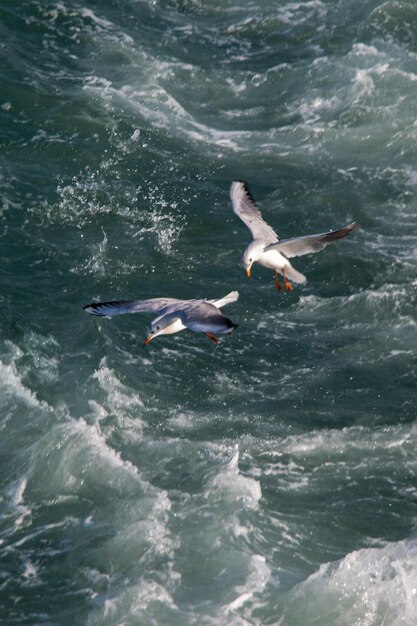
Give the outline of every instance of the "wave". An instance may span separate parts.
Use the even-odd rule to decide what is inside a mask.
[[[378,624],[389,626],[412,626],[415,622],[415,617],[417,610],[417,591],[415,582],[417,575],[417,543],[413,539],[394,543],[388,543],[382,547],[366,548],[352,552],[338,562],[325,564],[314,574],[292,591],[285,602],[278,623],[282,626],[292,626],[305,623],[324,626],[336,623],[341,626],[350,626],[357,623],[366,626]]]

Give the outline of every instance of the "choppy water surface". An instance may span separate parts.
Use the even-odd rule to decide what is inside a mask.
[[[417,8],[412,0],[212,1],[3,1],[0,7],[1,241],[0,430],[0,621],[4,624],[175,625],[414,625],[417,613],[416,298],[417,274]],[[247,180],[265,217],[283,237],[328,230],[358,219],[361,229],[318,255],[295,259],[294,265],[308,277],[308,283],[287,294],[276,293],[271,272],[256,266],[249,282],[239,262],[250,233],[231,211],[227,193],[234,178]],[[240,328],[217,347],[203,336],[188,332],[155,340],[145,348],[146,315],[103,319],[88,317],[81,308],[90,301],[164,296],[218,298],[237,288],[241,299],[226,310]]]

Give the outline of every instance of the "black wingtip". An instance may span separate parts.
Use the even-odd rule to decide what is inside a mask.
[[[99,308],[103,305],[100,303],[93,303],[83,306],[83,310],[93,315],[102,315],[99,310]]]
[[[326,241],[329,242],[337,240],[342,238],[348,235],[358,226],[358,222],[354,222],[350,224],[335,231],[333,231],[329,232],[326,236]]]
[[[237,328],[239,325],[240,324],[236,324],[229,319],[230,318],[225,318],[225,322],[228,328],[233,329]]]
[[[111,301],[107,302],[97,302],[89,304],[84,306],[83,309],[92,314],[104,316],[108,314],[103,312],[104,309],[113,309],[118,306],[125,303],[122,301]]]

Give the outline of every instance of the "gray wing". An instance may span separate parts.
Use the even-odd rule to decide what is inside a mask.
[[[254,239],[264,239],[265,241],[278,242],[278,237],[274,230],[263,220],[261,213],[256,205],[254,200],[250,193],[246,184],[241,181],[233,181],[231,185],[230,196],[233,210],[240,218],[250,230]]]
[[[268,245],[264,249],[265,251],[272,250],[277,250],[289,258],[300,256],[310,253],[315,253],[320,251],[325,248],[328,244],[338,240],[346,236],[358,226],[357,221],[345,227],[337,230],[319,234],[295,238],[286,240],[273,244]]]
[[[220,334],[232,331],[237,325],[221,313],[216,306],[206,301],[196,301],[178,310],[178,316],[186,327],[196,332],[207,332]]]
[[[152,298],[154,299],[130,301],[113,301],[101,303],[92,303],[83,307],[88,313],[99,316],[112,316],[131,313],[152,312],[163,313],[167,307],[178,304],[181,305],[183,301],[172,298]]]

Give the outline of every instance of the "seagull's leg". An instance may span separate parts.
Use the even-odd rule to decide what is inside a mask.
[[[205,333],[207,337],[217,344],[218,344],[218,339],[212,334],[208,332]]]
[[[274,270],[274,278],[275,284],[279,292],[282,290],[282,286],[278,278],[278,275],[276,270]]]
[[[287,279],[285,273],[285,268],[282,269],[284,270],[282,270],[284,282],[285,288],[287,292],[293,290],[293,286],[291,284]]]

